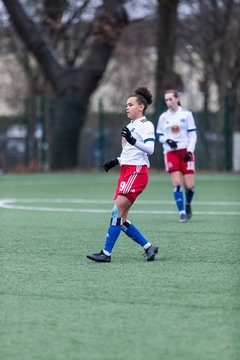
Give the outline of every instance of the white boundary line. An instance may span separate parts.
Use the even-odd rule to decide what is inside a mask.
[[[21,210],[34,211],[57,212],[85,213],[109,213],[110,209],[94,209],[88,208],[84,209],[82,208],[78,209],[70,208],[61,208],[41,206],[33,206],[15,205],[18,203],[35,203],[70,204],[113,204],[113,201],[105,200],[79,199],[28,199],[0,199],[0,208],[7,209]],[[240,216],[240,211],[193,211],[197,215],[215,215],[236,216]],[[138,210],[134,209],[130,211],[133,214],[145,214],[151,215],[170,214],[168,215],[176,214],[176,211],[160,210]],[[222,206],[240,206],[240,202],[226,202],[222,201],[218,202],[209,202],[195,202],[196,205],[215,206],[213,205]],[[175,203],[169,201],[147,200],[142,200],[137,203],[144,205],[158,205],[165,204],[171,205]]]
[[[68,203],[73,204],[113,204],[113,200],[97,199],[81,199],[83,198],[75,199],[65,199],[55,198],[51,199],[51,198],[46,199],[38,198],[10,198],[6,199],[0,199],[0,207],[4,207],[5,204],[14,203],[47,203],[64,204]],[[240,206],[240,201],[194,201],[194,205],[207,206]],[[164,200],[138,200],[136,204],[149,205],[171,205],[175,204],[174,201]]]

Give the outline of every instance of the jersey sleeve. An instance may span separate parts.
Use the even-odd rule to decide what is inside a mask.
[[[165,138],[162,125],[163,123],[163,115],[160,115],[157,126],[156,131],[156,135],[160,143],[162,143],[162,144],[166,142],[166,136]]]
[[[136,147],[142,151],[143,151],[149,155],[152,155],[153,151],[154,153],[155,141],[155,131],[154,126],[149,120],[141,130],[141,140],[137,139],[136,143],[133,145]]]
[[[154,151],[155,143],[154,141],[149,141],[145,143],[144,142],[140,142],[138,139],[134,145],[135,147],[149,155],[152,155]]]
[[[155,131],[154,126],[152,122],[148,121],[145,125],[142,131],[142,133],[141,135],[144,143],[146,143],[150,141],[153,142],[155,141]]]
[[[187,151],[191,152],[192,154],[195,150],[197,139],[197,131],[193,115],[191,111],[189,111],[187,121],[188,119],[187,126],[187,130],[188,134],[189,142],[187,149]]]

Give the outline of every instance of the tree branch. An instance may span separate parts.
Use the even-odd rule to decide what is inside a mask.
[[[39,27],[30,18],[26,13],[18,0],[2,0],[10,16],[12,22],[18,34],[27,47],[32,53],[35,56],[45,75],[52,85],[55,91],[57,91],[59,84],[59,79],[63,73],[64,69],[59,62],[56,57],[52,48],[48,42],[43,36]]]

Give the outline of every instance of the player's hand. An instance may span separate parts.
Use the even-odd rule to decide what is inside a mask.
[[[188,151],[188,153],[187,151],[183,158],[184,161],[187,162],[189,161],[192,155],[192,153]]]
[[[102,165],[106,172],[107,172],[112,168],[118,165],[119,163],[118,159],[116,158],[117,159],[113,159],[111,160],[106,162]]]
[[[171,148],[172,149],[176,150],[177,148],[177,142],[173,141],[175,140],[167,139],[166,142]]]
[[[121,131],[121,135],[132,145],[134,145],[136,142],[136,140],[132,135],[130,131],[127,127],[124,127]]]

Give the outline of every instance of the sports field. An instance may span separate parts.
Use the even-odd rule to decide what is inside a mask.
[[[151,174],[149,186],[133,207],[129,218],[160,250],[155,262],[146,262],[141,248],[122,234],[117,242],[111,263],[98,264],[86,259],[86,253],[97,252],[102,249],[111,214],[113,194],[118,173],[56,173],[50,174],[4,175],[0,177],[0,235],[1,253],[0,320],[0,360],[7,360],[204,360],[236,360],[240,358],[240,298],[239,283],[240,268],[240,174],[196,174],[196,193],[193,205],[194,216],[189,222],[180,224],[173,200],[169,175],[162,173]]]

